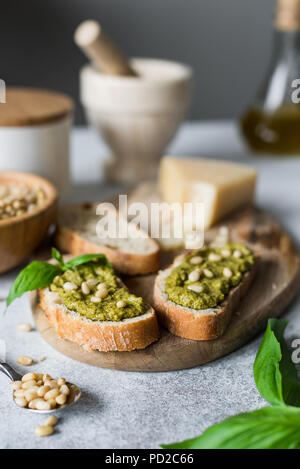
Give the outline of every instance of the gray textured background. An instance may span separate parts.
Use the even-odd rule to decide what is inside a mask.
[[[272,36],[272,20],[275,0],[103,0],[11,0],[1,4],[0,25],[0,76],[9,85],[29,85],[51,88],[69,93],[78,101],[78,69],[85,62],[85,58],[73,43],[72,35],[77,24],[84,19],[93,18],[98,19],[128,55],[167,58],[186,62],[192,65],[195,71],[195,93],[190,117],[195,118],[225,118],[238,116],[254,93],[267,65],[270,53]],[[76,114],[76,123],[84,123],[82,112],[78,104]]]

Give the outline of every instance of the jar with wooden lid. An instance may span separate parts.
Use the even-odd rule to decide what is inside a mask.
[[[242,117],[241,122],[241,128],[245,138],[251,149],[261,154],[276,154],[281,156],[300,155],[300,0],[278,0],[274,26],[275,30],[273,56],[265,79],[254,101]]]
[[[24,171],[37,174],[48,179],[57,187],[61,198],[65,198],[68,192],[70,181],[69,154],[69,143],[73,112],[73,102],[69,97],[63,94],[51,91],[33,88],[8,87],[6,91],[6,103],[0,104],[0,170],[11,170]]]

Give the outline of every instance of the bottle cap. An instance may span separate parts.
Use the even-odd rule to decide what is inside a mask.
[[[278,0],[276,16],[275,23],[276,28],[283,31],[294,31],[300,29],[300,0]]]

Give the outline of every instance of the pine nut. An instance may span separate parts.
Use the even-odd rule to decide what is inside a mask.
[[[43,425],[45,426],[39,426],[35,428],[35,435],[39,437],[43,437],[48,436],[54,433],[54,429],[52,426],[48,425]]]
[[[231,251],[227,249],[223,249],[221,252],[222,256],[225,257],[230,257],[231,253]]]
[[[44,385],[40,387],[39,388],[37,392],[38,396],[40,397],[44,397],[47,392],[51,390],[50,386]]]
[[[99,303],[101,302],[101,298],[100,298],[96,296],[92,296],[90,299],[91,302],[94,303]]]
[[[27,356],[20,356],[17,361],[17,363],[24,366],[28,366],[32,365],[34,360],[31,357]]]
[[[90,293],[90,289],[89,286],[87,282],[82,282],[81,287],[82,293],[86,295],[87,295]]]
[[[26,392],[22,389],[19,389],[14,392],[14,397],[19,398],[24,397],[24,392]]]
[[[37,410],[51,410],[51,406],[50,403],[41,398],[37,398],[30,402],[29,403],[29,407],[31,406]]]
[[[35,380],[38,378],[37,374],[32,372],[30,372],[26,374],[22,377],[22,381],[23,383],[28,381]]]
[[[63,286],[64,290],[70,291],[75,290],[79,287],[75,284],[76,283],[71,282],[65,282]]]
[[[16,391],[16,390],[20,389],[22,385],[22,381],[12,381],[10,384],[10,385],[12,388],[12,389]]]
[[[59,390],[56,388],[54,389],[52,389],[45,394],[44,396],[45,400],[55,399],[59,394]]]
[[[235,250],[233,254],[234,257],[236,258],[240,258],[242,255],[241,251],[237,250]]]
[[[25,332],[29,332],[32,331],[32,326],[28,323],[21,323],[17,325],[18,330]]]
[[[199,264],[203,262],[203,258],[200,256],[194,256],[196,257],[192,257],[190,260],[190,263],[194,265],[195,265]]]
[[[57,384],[60,386],[65,385],[66,383],[66,379],[64,378],[58,378],[57,380]]]
[[[57,406],[56,400],[54,399],[50,399],[48,402],[50,403],[51,409],[55,409]]]
[[[70,393],[70,390],[68,386],[65,384],[61,386],[60,389],[60,393],[63,394],[67,395],[67,397]]]
[[[108,294],[108,289],[106,285],[107,284],[99,284],[97,288],[97,291],[95,295],[99,298],[105,298]]]
[[[223,275],[228,278],[232,277],[233,273],[232,272],[229,268],[225,267],[223,270]]]
[[[65,394],[59,394],[56,398],[56,403],[59,405],[64,405],[66,403],[67,399],[67,395]]]
[[[194,293],[199,293],[203,292],[203,286],[201,285],[189,285],[188,287],[187,285],[187,289],[196,292]]]
[[[54,379],[50,381],[49,384],[50,388],[54,389],[59,387],[58,383],[56,379]]]
[[[106,283],[105,282],[103,283],[99,283],[97,286],[97,290],[103,289],[107,289],[108,288]]]
[[[49,417],[45,422],[45,426],[52,426],[52,427],[56,425],[58,422],[58,418],[55,416],[53,415]]]
[[[22,384],[22,388],[26,390],[26,389],[33,388],[31,387],[36,386],[37,382],[34,380],[30,380],[28,381],[27,381]]]
[[[212,272],[208,269],[204,269],[204,274],[207,278],[211,278],[215,275],[212,274],[214,273]]]
[[[28,402],[30,402],[35,399],[39,397],[38,394],[37,390],[33,389],[29,389],[24,392],[24,396]]]
[[[38,387],[43,386],[43,384],[44,384],[42,380],[40,380],[36,382],[37,386],[40,386]]]
[[[200,272],[196,270],[195,270],[191,272],[190,273],[188,277],[188,280],[192,282],[197,282],[200,278]]]
[[[99,282],[95,279],[88,279],[87,282],[88,286],[91,288],[95,287],[98,283]]]
[[[44,382],[49,380],[50,382],[52,379],[52,377],[48,374],[44,374],[42,378]]]
[[[215,261],[217,262],[221,260],[221,256],[218,256],[220,255],[214,253],[210,253],[208,259],[211,261]]]
[[[23,408],[27,406],[27,400],[23,397],[17,397],[15,398],[15,402],[19,407],[23,407]]]
[[[126,302],[122,300],[119,300],[116,304],[117,308],[124,308],[126,306]]]
[[[44,356],[39,358],[39,362],[41,362],[45,361],[46,357]]]

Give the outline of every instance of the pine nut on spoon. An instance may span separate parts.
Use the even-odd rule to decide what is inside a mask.
[[[80,389],[74,384],[66,381],[65,378],[58,378],[57,380],[53,380],[50,375],[46,375],[45,378],[50,378],[52,386],[54,384],[53,381],[57,381],[57,387],[46,387],[40,375],[36,373],[28,373],[23,376],[18,373],[8,364],[0,361],[0,370],[9,377],[12,382],[11,385],[13,392],[13,399],[15,404],[20,408],[34,412],[41,413],[49,413],[58,411],[78,401],[82,394]],[[27,383],[32,387],[25,388],[21,387]],[[59,396],[58,402],[54,399]],[[45,398],[48,393],[48,399]],[[42,392],[38,393],[41,388]],[[40,385],[37,384],[39,381]]]

